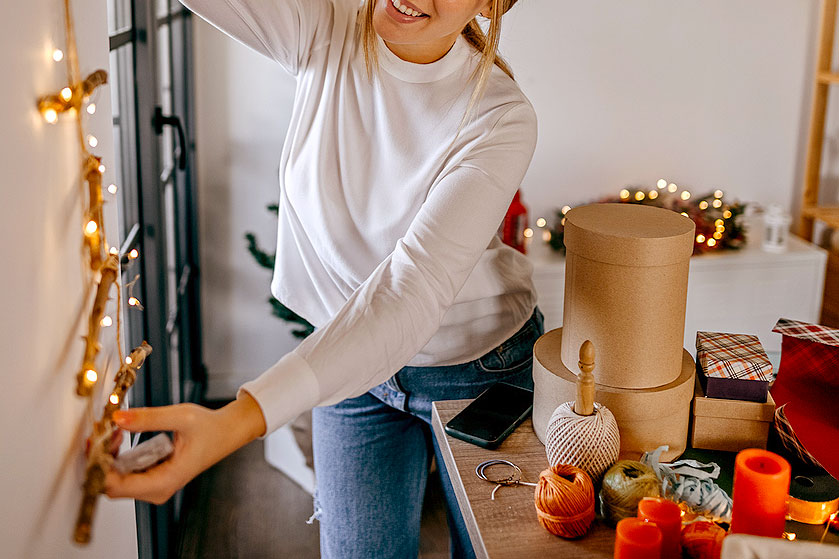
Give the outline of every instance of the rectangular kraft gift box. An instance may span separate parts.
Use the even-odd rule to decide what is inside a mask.
[[[698,376],[706,397],[736,400],[744,400],[763,403],[767,401],[769,387],[775,376],[772,366],[757,336],[745,334],[736,334],[698,331],[696,341],[696,359]]]
[[[697,376],[693,404],[690,434],[690,443],[693,448],[736,452],[748,448],[765,448],[770,426],[774,420],[775,404],[770,394],[766,403],[714,398],[709,398],[704,395],[701,385]]]

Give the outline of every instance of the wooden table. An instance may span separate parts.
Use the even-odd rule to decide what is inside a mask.
[[[607,526],[601,518],[596,519],[589,533],[580,540],[565,540],[551,534],[538,523],[534,505],[534,488],[529,486],[502,487],[497,491],[495,500],[491,501],[491,493],[495,486],[478,478],[475,473],[476,466],[486,460],[499,458],[508,460],[519,466],[523,472],[523,481],[537,482],[540,472],[549,468],[544,448],[534,433],[531,420],[527,419],[495,450],[487,450],[451,437],[444,433],[443,426],[472,400],[454,400],[433,402],[432,423],[435,436],[440,446],[477,557],[496,559],[530,557],[561,557],[565,559],[612,559],[614,546],[614,529]]]

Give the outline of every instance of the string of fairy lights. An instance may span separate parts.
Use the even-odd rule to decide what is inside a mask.
[[[600,203],[626,203],[648,205],[672,210],[693,220],[696,226],[696,234],[694,246],[694,254],[724,249],[740,249],[745,243],[745,233],[743,227],[736,219],[745,212],[745,204],[737,202],[731,204],[725,200],[723,191],[718,189],[704,195],[696,196],[687,188],[681,188],[675,183],[662,178],[652,188],[630,187],[621,189],[616,196],[607,197],[596,201]],[[550,227],[547,219],[543,217],[537,219],[535,225],[541,232],[542,241],[550,245],[556,251],[564,251],[564,227],[567,213],[573,208],[566,204],[558,211],[555,223]],[[536,232],[529,228],[524,231],[525,238],[533,238]]]
[[[57,125],[66,117],[74,121],[80,150],[81,162],[79,180],[83,210],[81,231],[83,256],[86,261],[85,280],[94,296],[89,306],[82,364],[76,375],[76,394],[87,399],[91,411],[96,387],[105,381],[103,370],[97,363],[101,361],[101,330],[115,325],[115,340],[120,366],[114,377],[114,387],[109,394],[100,419],[92,418],[92,431],[89,442],[82,501],[74,532],[74,540],[82,545],[90,542],[93,518],[98,497],[104,490],[104,478],[114,459],[109,452],[110,441],[117,430],[111,416],[123,403],[126,393],[134,383],[139,369],[153,349],[146,341],[123,358],[122,343],[120,265],[120,250],[108,242],[103,211],[105,203],[104,190],[114,197],[119,189],[113,182],[103,189],[103,177],[107,170],[100,157],[89,152],[100,145],[96,135],[85,132],[84,114],[95,115],[97,108],[93,98],[96,91],[108,82],[108,73],[97,69],[82,80],[79,65],[70,0],[64,0],[65,48],[52,48],[51,57],[55,63],[65,62],[68,84],[55,93],[42,96],[37,102],[38,111],[48,124]],[[106,313],[111,291],[116,288],[116,320]],[[142,310],[142,305],[131,291],[136,278],[127,287],[129,291],[128,306]],[[136,248],[124,256],[129,263],[141,255]]]

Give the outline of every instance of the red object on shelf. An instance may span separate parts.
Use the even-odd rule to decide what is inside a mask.
[[[660,530],[654,523],[631,517],[618,522],[616,532],[614,559],[661,559],[662,534]]]
[[[681,533],[681,509],[673,502],[668,499],[644,497],[638,504],[637,518],[655,523],[661,532],[662,536],[661,553],[661,559],[681,559],[681,551],[680,539]]]
[[[502,241],[506,244],[518,250],[523,253],[526,253],[525,240],[524,232],[528,225],[527,209],[521,201],[520,191],[517,191],[507,212],[499,230],[499,234]]]
[[[787,510],[786,499],[789,491],[791,472],[790,464],[779,455],[762,449],[747,449],[738,453],[735,460],[731,533],[737,533],[776,538],[780,538],[784,530]]]

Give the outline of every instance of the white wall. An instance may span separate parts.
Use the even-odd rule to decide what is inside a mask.
[[[552,217],[554,208],[582,203],[616,192],[626,184],[653,184],[661,176],[701,192],[721,188],[733,197],[794,208],[800,196],[804,143],[809,117],[813,59],[819,3],[815,0],[705,0],[698,2],[663,0],[560,2],[549,0],[522,0],[506,18],[502,48],[539,115],[539,145],[522,189],[532,216]],[[273,222],[261,208],[266,201],[276,199],[278,154],[288,120],[294,82],[271,64],[202,23],[197,33],[200,188],[203,229],[206,358],[213,386],[236,385],[260,372],[291,345],[265,305],[269,277],[252,264],[241,240],[244,229],[252,228],[273,245]]]
[[[272,252],[276,245],[276,219],[264,207],[279,200],[278,168],[282,144],[289,119],[295,84],[278,66],[228,38],[195,17],[196,105],[196,134],[198,174],[204,356],[209,378],[208,398],[232,397],[239,385],[258,375],[297,344],[285,323],[272,316],[268,301],[271,273],[260,268],[247,251],[244,235],[248,231],[254,232],[264,248]]]
[[[31,0],[5,10],[7,17],[0,18],[0,73],[6,81],[0,91],[0,170],[0,257],[3,269],[0,297],[0,369],[3,385],[0,395],[0,555],[11,558],[136,557],[137,548],[133,501],[99,501],[91,546],[82,549],[71,543],[84,473],[84,442],[91,425],[85,400],[75,396],[75,375],[81,363],[83,328],[79,318],[83,303],[81,240],[82,225],[78,149],[72,118],[64,118],[54,126],[47,125],[34,108],[37,97],[67,85],[64,65],[51,61],[52,46],[63,45],[63,3],[52,0]],[[74,0],[82,73],[108,67],[108,45],[104,3],[96,0]],[[114,162],[108,90],[97,93],[98,111],[87,128],[100,139],[96,151],[107,162]],[[109,230],[116,231],[116,205],[106,205]],[[102,353],[113,361],[114,343],[105,342]]]

